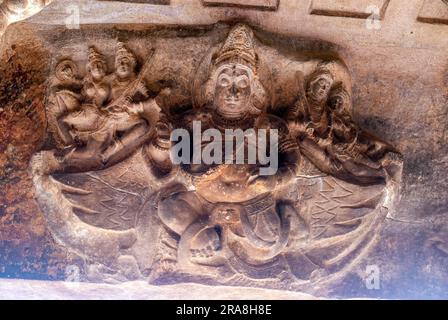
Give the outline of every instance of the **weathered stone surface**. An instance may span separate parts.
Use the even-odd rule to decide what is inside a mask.
[[[368,0],[344,0],[340,1],[322,0],[313,0],[311,7],[311,14],[333,16],[345,17],[360,18],[365,19],[372,15],[376,13],[379,19],[383,18],[390,0],[378,0],[374,1]]]
[[[276,10],[279,4],[279,0],[248,0],[244,1],[240,0],[203,0],[204,5],[219,6],[232,6],[252,8],[257,8],[267,10]]]
[[[312,1],[290,1],[280,1],[277,11],[257,10],[264,8],[210,7],[199,1],[186,5],[174,0],[163,6],[102,1],[59,1],[55,1],[26,21],[9,26],[1,41],[2,65],[0,76],[0,183],[5,186],[0,190],[0,274],[5,277],[63,279],[75,272],[79,280],[113,282],[144,280],[156,284],[195,282],[212,285],[255,286],[305,292],[318,296],[345,297],[446,297],[448,248],[446,174],[447,160],[446,73],[448,46],[442,1],[428,1],[404,7],[399,2],[377,1],[381,20],[366,13],[364,1]],[[181,169],[169,162],[167,137],[174,128],[190,129],[192,120],[202,120],[204,128],[250,128],[250,121],[257,120],[253,127],[258,130],[268,126],[280,130],[282,166],[294,176],[278,174],[251,187],[244,168],[220,166],[202,177],[197,168]],[[225,80],[235,84],[238,100],[229,104],[240,110],[236,114],[229,109]],[[80,30],[72,24],[78,20],[66,12],[69,3],[80,8]],[[365,282],[379,270],[380,287],[372,288]],[[120,76],[123,60],[132,72]],[[106,115],[95,111],[108,108]],[[289,162],[293,153],[300,158]],[[127,99],[120,100],[123,89]],[[261,218],[256,224],[252,214]]]
[[[143,281],[135,282],[129,282],[117,285],[64,282],[31,281],[17,280],[10,280],[2,279],[0,282],[0,300],[7,300],[99,300],[185,300],[186,296],[190,300],[241,300],[242,297],[247,300],[314,300],[318,298],[302,293],[254,288],[234,287],[215,287],[196,284],[182,284],[162,286],[152,286]]]
[[[49,4],[53,0],[5,0],[0,3],[0,37],[6,29],[9,24],[19,21],[23,20],[37,13],[44,7]]]
[[[423,22],[435,24],[439,23],[444,24],[448,24],[448,6],[441,1],[433,0],[426,0],[421,8],[419,13],[418,20]]]

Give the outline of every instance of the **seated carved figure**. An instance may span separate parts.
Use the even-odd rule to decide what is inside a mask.
[[[63,116],[80,108],[81,102],[83,100],[81,92],[83,87],[83,83],[78,77],[78,69],[74,62],[66,58],[58,63],[55,70],[55,76],[52,80],[49,101],[50,107],[47,114],[49,121],[49,131],[52,132],[54,141],[58,148],[62,149],[72,145],[74,142],[69,130],[71,129],[64,125],[63,120]]]
[[[89,50],[88,64],[87,67],[88,74],[84,80],[83,90],[84,98],[84,103],[93,105],[100,109],[108,101],[110,94],[111,89],[110,84],[106,81],[107,69],[107,65],[104,56],[97,52],[94,47],[90,47]]]
[[[190,121],[195,119],[201,121],[203,129],[215,128],[223,132],[227,129],[270,128],[278,128],[283,124],[279,134],[281,161],[277,175],[265,177],[258,175],[259,164],[231,164],[211,165],[199,164],[182,166],[187,173],[193,176],[196,191],[184,191],[165,194],[158,206],[158,215],[167,228],[181,237],[178,250],[178,256],[180,264],[189,266],[192,262],[205,265],[221,265],[233,260],[237,251],[242,260],[260,263],[268,261],[280,254],[287,242],[289,229],[288,214],[293,208],[277,201],[271,192],[280,184],[285,176],[292,175],[293,169],[297,161],[296,149],[287,149],[289,135],[286,124],[272,116],[265,114],[266,106],[266,93],[257,76],[257,56],[254,49],[252,31],[243,25],[237,25],[232,30],[227,40],[213,61],[213,70],[204,86],[206,101],[200,106],[210,116],[206,116],[199,110],[195,110],[186,117]]]
[[[311,161],[317,168],[326,173],[347,181],[351,181],[360,184],[380,183],[385,181],[386,174],[380,161],[388,151],[392,151],[386,144],[361,131],[353,121],[349,113],[352,99],[341,83],[334,84],[334,77],[324,64],[320,64],[310,77],[307,83],[305,103],[297,103],[296,108],[292,113],[295,119],[290,115],[289,126],[293,135],[297,140],[301,153]]]
[[[115,72],[107,77],[107,79],[111,87],[111,99],[113,102],[109,107],[113,106],[120,107],[119,103],[126,103],[126,99],[130,100],[129,91],[131,86],[134,86],[133,93],[135,95],[139,94],[144,99],[148,97],[148,91],[142,79],[138,77],[135,71],[137,64],[136,56],[126,47],[124,43],[119,42],[117,46],[117,51],[115,61]]]
[[[101,111],[102,106],[106,103],[109,98],[110,92],[110,86],[105,80],[107,73],[107,65],[104,57],[92,47],[89,50],[87,69],[88,73],[84,80],[81,99],[82,105],[70,112],[64,115],[61,120],[64,127],[68,129],[72,141],[76,146],[65,157],[64,161],[74,163],[78,157],[84,164],[90,162],[94,167],[100,160],[95,157],[90,157],[84,162],[81,154],[94,154],[95,151],[100,149],[103,142],[106,143],[107,135],[104,131],[102,134],[91,134],[98,131],[105,125],[105,119]],[[84,150],[80,153],[81,148]]]
[[[157,120],[158,107],[154,100],[148,99],[147,90],[141,78],[135,75],[136,60],[132,53],[123,44],[119,42],[115,65],[116,69],[115,74],[107,76],[107,67],[105,58],[92,47],[89,52],[88,73],[85,79],[81,96],[76,96],[68,91],[58,100],[60,104],[65,104],[66,112],[60,115],[58,121],[63,132],[68,132],[70,137],[66,140],[72,142],[72,145],[67,145],[69,149],[60,160],[48,153],[49,169],[55,172],[79,172],[91,170],[99,170],[122,160],[148,139],[152,133],[151,129]],[[140,100],[137,104],[133,102],[137,95]]]
[[[332,90],[329,100],[329,105],[332,112],[332,137],[334,142],[333,146],[335,150],[339,150],[339,153],[345,153],[354,159],[354,161],[375,169],[380,169],[381,165],[377,160],[383,158],[386,153],[393,150],[389,145],[369,135],[365,132],[361,131],[351,119],[351,114],[349,109],[351,108],[351,97],[341,84]]]

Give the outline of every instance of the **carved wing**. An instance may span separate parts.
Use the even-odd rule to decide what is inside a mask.
[[[303,195],[299,203],[299,209],[302,216],[308,222],[311,239],[315,240],[335,237],[341,235],[345,235],[356,230],[369,216],[375,214],[375,210],[380,203],[385,193],[383,184],[364,186],[354,185],[329,176],[320,178],[312,184],[304,185],[299,183]]]
[[[139,215],[141,214],[147,198],[151,193],[151,188],[148,183],[139,179],[140,175],[129,165],[120,165],[111,170],[72,174],[61,174],[54,177],[57,182],[61,184],[64,196],[72,205],[75,214],[83,221],[93,226],[110,230],[128,230],[136,227]]]
[[[150,173],[141,152],[116,165],[105,170],[93,172],[51,175],[41,170],[47,160],[45,156],[46,152],[41,152],[33,157],[31,165],[33,169],[33,178],[40,204],[44,209],[44,213],[55,238],[65,246],[76,252],[81,256],[95,261],[104,265],[116,268],[119,258],[129,254],[127,250],[139,244],[139,239],[146,239],[146,233],[150,238],[152,230],[147,223],[152,217],[154,197],[165,181],[159,181]],[[141,224],[146,229],[140,231]],[[141,219],[145,219],[143,224]]]
[[[341,271],[346,270],[347,263],[354,254],[360,255],[368,250],[376,238],[378,229],[388,212],[389,199],[395,191],[383,184],[377,184],[361,186],[338,179],[333,176],[321,175],[305,175],[298,177],[295,186],[297,193],[296,209],[300,221],[304,221],[304,226],[300,228],[293,228],[291,237],[299,240],[292,243],[287,249],[292,273],[302,279],[309,279],[314,276],[320,277],[319,272],[324,272],[323,270]]]

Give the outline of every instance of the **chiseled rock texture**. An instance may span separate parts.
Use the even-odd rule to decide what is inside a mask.
[[[231,287],[216,287],[197,284],[182,284],[163,286],[153,286],[143,282],[129,282],[115,285],[107,284],[84,283],[39,281],[23,280],[12,280],[2,279],[0,282],[0,300],[99,300],[184,300],[187,298],[189,300],[316,300],[317,298],[307,294],[296,292],[290,292],[257,288]]]
[[[242,297],[249,299],[310,299],[314,297],[359,298],[420,298],[439,299],[448,297],[448,130],[448,6],[441,0],[418,0],[408,3],[397,1],[342,1],[338,8],[331,0],[269,1],[269,7],[263,7],[260,0],[241,6],[241,1],[187,1],[178,0],[149,2],[77,0],[23,1],[34,6],[29,14],[16,15],[21,2],[5,0],[0,6],[0,279],[0,299],[32,299],[47,298],[88,299],[101,297],[131,299],[154,299],[201,298],[230,299]],[[30,164],[33,155],[42,150],[53,150],[57,142],[49,133],[47,116],[50,83],[58,61],[71,58],[79,64],[84,74],[88,45],[95,45],[108,56],[107,63],[112,67],[116,39],[125,42],[132,47],[141,64],[150,47],[159,45],[169,53],[158,61],[169,69],[162,80],[153,75],[146,77],[160,82],[148,88],[153,97],[177,75],[188,85],[188,76],[201,62],[210,47],[217,47],[225,41],[230,29],[237,22],[243,22],[253,29],[258,42],[268,49],[263,52],[266,63],[260,77],[274,79],[283,72],[293,79],[292,64],[285,63],[288,59],[304,61],[309,58],[336,60],[348,70],[353,108],[351,117],[358,126],[394,147],[402,162],[402,173],[396,198],[363,255],[351,254],[345,271],[330,281],[298,288],[307,294],[237,286],[238,290],[214,285],[180,284],[157,287],[141,281],[118,284],[116,280],[100,279],[114,284],[90,284],[93,272],[91,262],[80,250],[69,250],[49,226],[45,206],[39,205]],[[123,279],[141,278],[156,283],[200,281],[196,278],[166,272],[167,279],[151,278],[146,270],[137,275],[133,272],[134,262],[124,259]],[[378,266],[380,287],[368,289],[368,266]],[[288,96],[289,84],[278,83],[280,95],[275,98],[278,103],[291,103],[295,97]],[[172,104],[182,104],[190,93],[182,86]],[[61,282],[73,275],[73,269],[83,284]],[[183,70],[170,62],[183,57],[188,62]],[[154,240],[149,236],[136,242],[141,254],[142,243]],[[45,280],[41,282],[14,280],[9,278]],[[277,289],[298,289],[273,285]],[[279,55],[283,60],[268,59]],[[269,75],[269,66],[276,70]],[[316,275],[325,277],[325,272]]]

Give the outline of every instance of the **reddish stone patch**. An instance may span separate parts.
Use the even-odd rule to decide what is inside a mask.
[[[34,190],[31,176],[28,168],[31,156],[42,146],[45,138],[45,128],[46,124],[44,103],[45,95],[45,59],[44,52],[35,51],[31,52],[25,45],[9,47],[1,58],[0,69],[0,277],[16,277],[56,279],[63,276],[65,262],[68,258],[66,252],[57,247],[46,229],[45,219],[34,198]]]

